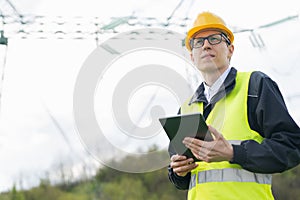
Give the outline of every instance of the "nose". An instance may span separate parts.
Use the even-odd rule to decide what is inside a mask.
[[[211,44],[209,43],[207,37],[205,40],[204,38],[204,42],[202,48],[203,50],[204,48],[204,50],[209,48],[210,49],[211,48]]]

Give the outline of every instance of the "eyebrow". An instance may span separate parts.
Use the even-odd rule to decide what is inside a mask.
[[[227,36],[225,33],[221,32],[217,32],[206,36],[196,37],[197,36],[193,37],[192,38],[192,39],[197,38],[201,38],[208,37],[212,35],[221,34],[225,34],[223,35]]]

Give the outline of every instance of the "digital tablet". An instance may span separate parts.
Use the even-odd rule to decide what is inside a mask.
[[[213,139],[212,134],[208,131],[208,127],[202,114],[200,113],[194,113],[192,114],[180,115],[158,118],[169,139],[172,146],[176,152],[178,154],[187,156],[188,158],[192,157],[196,161],[200,161],[196,158],[195,158],[191,151],[187,148],[185,146],[182,142],[185,137],[192,137],[203,140],[208,141],[212,141]]]

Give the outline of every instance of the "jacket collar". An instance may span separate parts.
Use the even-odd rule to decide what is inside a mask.
[[[214,104],[226,95],[232,91],[235,85],[236,81],[235,82],[237,71],[234,67],[232,67],[223,84],[215,95],[211,100],[210,104]],[[204,94],[204,83],[202,82],[192,97],[189,103],[189,105],[196,102],[202,102],[206,104],[208,103],[206,98]]]

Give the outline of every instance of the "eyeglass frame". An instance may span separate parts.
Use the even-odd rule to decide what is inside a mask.
[[[194,47],[194,44],[193,42],[195,39],[199,39],[197,38],[192,38],[190,41],[190,43],[191,49],[195,48],[199,48],[203,47],[203,46],[205,42],[206,39],[210,45],[214,45],[219,44],[222,42],[222,38],[224,38],[224,39],[227,44],[228,45],[232,44],[231,43],[229,39],[225,34],[221,32],[222,33],[218,33],[210,35],[206,37],[198,37],[202,39],[203,39],[203,43],[202,45],[198,47]],[[212,37],[213,36],[215,35],[221,35],[221,39],[218,43],[212,44],[211,43],[208,38]]]

